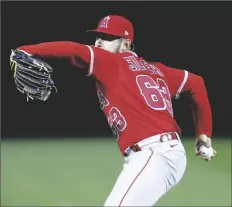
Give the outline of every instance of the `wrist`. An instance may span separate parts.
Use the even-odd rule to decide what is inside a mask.
[[[196,139],[196,144],[197,148],[200,148],[202,145],[208,147],[208,148],[211,147],[211,138],[204,134],[199,135]]]

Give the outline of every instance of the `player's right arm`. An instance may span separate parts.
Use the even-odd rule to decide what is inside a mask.
[[[111,68],[115,67],[117,63],[116,59],[115,54],[109,52],[99,48],[92,46],[78,43],[69,41],[55,41],[53,42],[47,42],[31,45],[27,45],[21,46],[16,49],[22,50],[30,54],[39,56],[43,57],[44,56],[56,57],[58,58],[67,57],[71,59],[72,64],[78,67],[78,68],[82,68],[86,69],[88,76],[93,75],[96,79],[104,84],[108,85],[112,84],[113,79],[117,76],[118,71]],[[109,68],[105,67],[108,66]]]
[[[181,94],[185,92],[189,94],[190,100],[189,104],[190,104],[192,111],[195,128],[196,137],[200,137],[201,135],[205,135],[210,138],[212,134],[212,116],[210,103],[208,97],[207,90],[204,81],[204,79],[200,76],[187,71],[174,68],[166,66],[160,63],[155,63],[156,66],[161,69],[161,72],[164,73],[165,78],[168,84],[169,89],[173,97],[178,98]]]

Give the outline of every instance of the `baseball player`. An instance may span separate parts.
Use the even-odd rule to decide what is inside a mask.
[[[125,159],[125,163],[121,172],[111,192],[105,202],[104,206],[154,206],[160,198],[173,187],[178,184],[184,174],[186,167],[186,153],[181,141],[181,130],[175,120],[173,115],[172,98],[178,98],[184,92],[189,94],[191,100],[189,103],[192,109],[196,135],[196,139],[195,154],[208,161],[215,156],[216,152],[211,145],[212,125],[212,116],[206,88],[202,77],[187,71],[170,67],[158,62],[148,62],[133,51],[134,30],[131,22],[122,16],[110,15],[101,19],[96,29],[87,31],[96,35],[95,45],[87,45],[69,41],[56,41],[18,47],[11,55],[11,60],[17,60],[16,56],[16,52],[25,55],[41,57],[46,56],[50,56],[59,58],[68,57],[73,65],[86,71],[86,76],[92,76],[96,83],[96,90],[99,100],[100,106],[105,115],[115,137],[117,143],[122,155]]]

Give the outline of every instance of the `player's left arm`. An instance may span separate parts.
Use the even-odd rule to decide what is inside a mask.
[[[51,42],[47,42],[31,45],[26,45],[18,47],[17,49],[24,51],[32,55],[50,57],[63,58],[65,57],[70,59],[72,64],[78,68],[82,68],[82,69],[86,70],[87,76],[91,75],[99,81],[106,85],[113,85],[113,81],[117,75],[118,71],[113,69],[117,64],[116,58],[114,54],[99,48],[92,46],[70,41],[55,41]]]

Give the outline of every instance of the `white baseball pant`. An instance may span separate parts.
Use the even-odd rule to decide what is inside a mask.
[[[130,154],[128,157],[125,157],[125,163],[121,172],[113,188],[104,205],[105,206],[154,206],[158,200],[160,198],[180,181],[184,174],[186,166],[186,155],[185,150],[178,136],[178,140],[167,140],[163,142],[160,142],[160,134],[146,139],[137,144],[141,147],[141,151]]]

